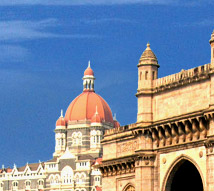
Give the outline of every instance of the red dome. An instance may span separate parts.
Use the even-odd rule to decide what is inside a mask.
[[[94,76],[94,72],[93,71],[90,67],[90,66],[85,70],[84,75],[84,76],[89,75]]]
[[[91,120],[94,115],[96,111],[96,107],[97,107],[97,111],[99,114],[99,115],[103,122],[111,122],[112,124],[114,123],[113,120],[112,113],[110,108],[104,99],[93,91],[87,91],[82,93],[72,101],[67,110],[65,116],[65,120],[68,121],[88,120]]]
[[[56,126],[65,126],[66,124],[65,119],[63,117],[59,117],[59,118],[56,123]]]

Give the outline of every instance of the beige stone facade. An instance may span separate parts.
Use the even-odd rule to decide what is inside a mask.
[[[103,163],[99,167],[103,175],[103,191],[123,191],[127,190],[148,191],[175,191],[179,190],[210,191],[214,191],[214,85],[214,31],[210,39],[211,51],[211,63],[187,70],[182,70],[178,73],[158,79],[158,71],[159,65],[156,56],[152,51],[149,44],[140,59],[138,66],[138,88],[137,93],[138,105],[137,122],[133,124],[106,131],[103,141]]]

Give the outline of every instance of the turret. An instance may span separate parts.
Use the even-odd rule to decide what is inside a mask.
[[[147,125],[151,124],[152,120],[152,100],[153,84],[154,80],[158,78],[158,67],[159,69],[158,61],[155,55],[151,49],[149,43],[148,43],[146,48],[141,57],[139,61],[138,68],[138,88],[136,96],[137,96],[138,100],[138,111],[137,122],[139,122],[143,123]]]
[[[211,48],[211,64],[214,65],[214,29],[212,35],[211,33],[211,38],[209,42],[210,42]]]
[[[55,134],[55,151],[54,156],[60,156],[63,152],[64,154],[64,152],[66,148],[66,122],[63,116],[63,112],[61,109],[61,115],[57,121],[56,123]]]

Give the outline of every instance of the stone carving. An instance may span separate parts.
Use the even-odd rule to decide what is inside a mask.
[[[139,144],[138,140],[135,140],[127,142],[119,144],[118,143],[117,150],[118,155],[123,155],[124,153],[128,153],[133,152],[137,149],[139,148]]]

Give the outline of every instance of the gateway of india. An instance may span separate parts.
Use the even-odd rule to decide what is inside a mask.
[[[211,63],[200,66],[158,79],[158,70],[159,66],[157,58],[148,44],[139,61],[138,68],[138,84],[137,95],[138,104],[137,123],[121,126],[112,113],[110,107],[102,97],[95,93],[94,84],[95,80],[94,73],[89,64],[83,75],[83,92],[71,102],[64,116],[63,111],[56,122],[55,133],[55,149],[52,160],[44,162],[33,163],[20,167],[6,168],[2,166],[0,170],[0,191],[103,191],[202,191],[214,191],[214,75],[214,30],[210,38],[211,51]]]

